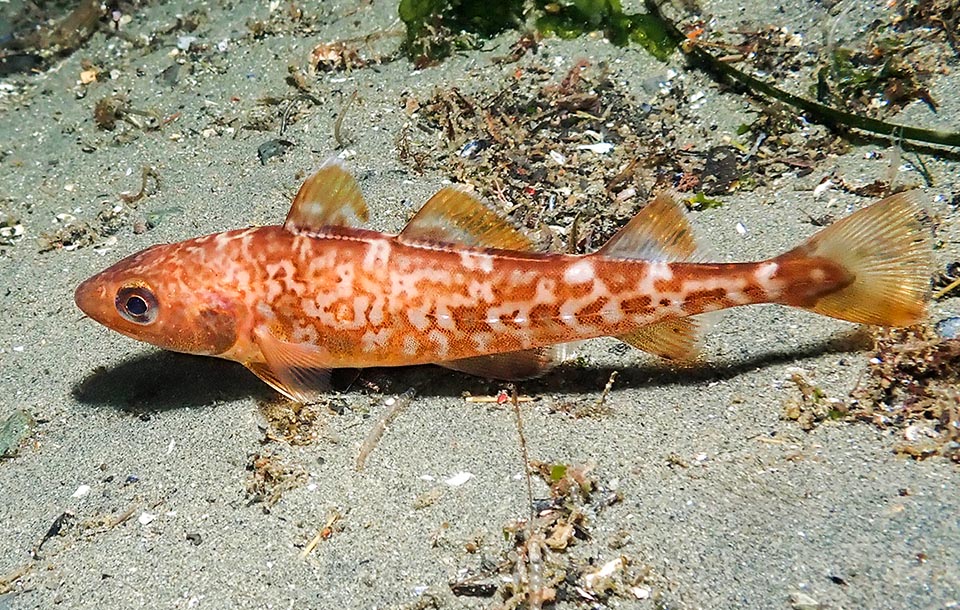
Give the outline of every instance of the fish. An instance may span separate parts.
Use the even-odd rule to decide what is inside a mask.
[[[241,363],[270,386],[296,402],[313,402],[328,392],[331,369],[433,364],[492,379],[525,379],[541,375],[562,361],[568,344],[607,335],[662,358],[682,362],[696,357],[704,314],[743,305],[777,303],[856,323],[884,326],[908,326],[923,319],[929,298],[932,248],[928,217],[920,191],[896,193],[835,222],[787,252],[759,262],[705,262],[683,208],[669,192],[657,195],[597,251],[581,255],[539,252],[532,241],[463,185],[445,186],[428,200],[397,235],[361,228],[370,214],[357,182],[340,159],[330,160],[300,186],[283,225],[248,227],[151,247],[123,259],[77,286],[74,301],[87,317],[128,337],[176,352],[213,356]]]

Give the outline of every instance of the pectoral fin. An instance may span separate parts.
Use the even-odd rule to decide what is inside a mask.
[[[265,360],[263,363],[256,362],[246,363],[247,368],[272,387],[293,400],[302,403],[316,402],[322,394],[330,390],[330,371],[325,365],[325,354],[317,347],[305,344],[283,341],[277,338],[267,329],[259,329],[253,334]]]

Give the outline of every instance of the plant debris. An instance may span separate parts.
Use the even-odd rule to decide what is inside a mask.
[[[895,446],[896,451],[919,459],[939,455],[960,463],[960,339],[943,339],[932,326],[922,325],[899,329],[886,329],[878,334],[874,353],[866,376],[851,393],[853,400],[849,417],[869,422],[881,428],[894,428],[902,431],[904,440]]]
[[[924,59],[922,65],[903,67],[896,63],[905,52],[896,55],[896,51],[884,55],[890,60],[884,65],[896,67],[875,73],[859,70],[849,53],[832,54],[823,69],[819,70],[816,95],[817,101],[785,90],[771,83],[763,69],[764,78],[759,78],[733,64],[738,61],[764,54],[755,48],[748,51],[749,41],[742,52],[736,42],[706,40],[704,20],[696,16],[691,23],[678,25],[666,18],[657,0],[645,0],[645,6],[672,38],[687,38],[681,48],[691,61],[719,81],[733,80],[746,87],[749,92],[763,94],[804,113],[808,119],[834,128],[854,128],[886,138],[914,140],[947,146],[960,146],[960,132],[947,132],[891,123],[872,116],[887,107],[921,98],[935,110],[936,104],[918,78],[926,73],[935,71],[946,62],[936,57]],[[861,104],[870,111],[869,115],[856,112],[857,105],[846,100],[853,110],[841,109],[819,101],[828,98],[836,91],[851,93],[867,92],[867,100],[861,99]],[[906,41],[895,41],[892,47],[902,44],[911,49],[925,49],[927,45],[913,45]],[[724,50],[737,49],[732,55],[716,55],[710,51],[715,48]],[[881,45],[866,54],[886,53]],[[831,53],[836,49],[829,43],[826,48]],[[883,100],[876,97],[882,88]],[[779,66],[785,63],[778,59],[774,63]]]
[[[803,430],[811,430],[824,420],[865,421],[879,428],[897,430],[903,439],[895,445],[894,451],[919,459],[940,455],[960,463],[960,343],[960,339],[941,337],[933,326],[918,325],[901,329],[884,329],[876,334],[874,351],[867,372],[846,400],[828,397],[824,391],[807,380],[803,373],[795,372],[790,376],[801,392],[800,399],[790,398],[785,405],[784,418],[798,421]]]
[[[952,48],[956,56],[960,57],[960,2],[956,0],[919,0],[910,2],[902,1],[895,4],[901,16],[894,23],[894,27],[899,31],[908,31],[915,28],[926,28],[943,33],[946,40]]]
[[[482,194],[488,194],[515,223],[541,233],[541,245],[565,251],[564,235],[577,214],[586,219],[570,249],[580,252],[610,236],[634,211],[635,199],[642,200],[658,180],[669,182],[669,164],[651,175],[648,171],[667,155],[673,143],[661,135],[664,115],[650,108],[638,110],[611,79],[605,66],[593,67],[581,60],[558,82],[551,79],[551,71],[531,66],[494,93],[474,96],[457,88],[435,92],[428,100],[405,99],[402,104],[414,110],[412,117],[417,129],[403,129],[397,141],[400,159],[418,171],[441,170],[458,182],[474,184]],[[603,143],[606,153],[579,147]]]
[[[482,0],[400,0],[398,12],[407,29],[405,52],[418,67],[433,65],[459,49],[479,48],[484,40],[513,28],[524,28],[528,22],[537,30],[537,35],[574,38],[593,31],[602,31],[611,42],[619,46],[635,43],[663,61],[676,49],[676,42],[660,24],[648,14],[625,14],[619,0],[601,0],[556,2],[552,0],[509,0],[493,3]],[[531,47],[529,42],[523,42],[511,51],[511,58]],[[529,41],[533,34],[525,33],[523,38]]]
[[[125,191],[118,194],[120,202],[114,203],[108,200],[101,201],[101,208],[94,220],[79,220],[73,214],[63,213],[56,215],[55,219],[60,226],[55,231],[41,233],[38,240],[41,253],[63,248],[69,251],[89,246],[108,247],[116,243],[116,234],[124,227],[130,224],[134,234],[140,234],[160,223],[165,217],[178,213],[182,213],[182,209],[176,206],[153,211],[143,216],[135,214],[141,202],[161,188],[161,178],[159,172],[150,166],[144,166],[141,171],[139,192],[135,193]],[[154,184],[154,191],[147,189],[151,178]]]
[[[793,398],[788,399],[784,408],[784,418],[798,422],[802,430],[809,431],[813,429],[824,420],[842,420],[850,413],[847,406],[842,400],[828,397],[824,390],[810,382],[801,371],[795,370],[790,374],[790,379],[800,391],[801,395],[799,399]]]
[[[948,264],[943,272],[938,273],[934,279],[934,283],[933,287],[936,289],[932,297],[935,300],[940,300],[957,291],[960,286],[960,261],[955,261]]]
[[[680,80],[660,83],[648,102],[639,103],[606,64],[578,60],[562,76],[534,62],[510,75],[498,91],[472,93],[456,87],[436,91],[428,99],[403,98],[399,101],[411,118],[396,140],[399,158],[416,172],[441,171],[454,181],[473,185],[503,214],[537,238],[540,249],[582,254],[603,243],[636,212],[652,192],[663,190],[698,191],[688,199],[691,209],[704,209],[721,205],[716,196],[756,187],[784,176],[810,173],[819,161],[828,158],[840,140],[821,127],[807,126],[802,131],[775,138],[751,131],[752,145],[733,143],[725,145],[687,144],[681,140],[685,125],[696,121],[697,108],[684,102],[689,96]]]
[[[318,412],[314,406],[289,400],[284,397],[279,397],[260,403],[260,410],[269,427],[265,431],[263,443],[280,440],[295,446],[311,445],[316,441],[319,429],[322,425]]]
[[[248,504],[262,503],[265,513],[277,503],[284,493],[305,483],[307,479],[307,473],[301,466],[287,464],[279,455],[255,453],[251,455],[246,468],[249,473],[245,488]]]
[[[101,130],[112,131],[116,129],[120,120],[124,121],[139,130],[147,131],[160,129],[167,121],[163,121],[157,112],[152,110],[142,110],[133,107],[125,96],[119,95],[109,95],[99,100],[94,107],[94,121]]]
[[[477,568],[463,571],[458,579],[449,585],[456,596],[499,597],[498,609],[539,608],[555,602],[568,601],[592,606],[611,602],[615,598],[626,600],[646,599],[654,595],[650,582],[653,578],[652,570],[621,554],[608,559],[573,551],[580,543],[591,540],[590,524],[605,508],[622,501],[620,493],[595,478],[593,465],[535,462],[530,463],[534,473],[550,486],[550,498],[534,500],[535,513],[531,519],[518,519],[507,524],[503,531],[507,546],[497,561],[483,560]]]

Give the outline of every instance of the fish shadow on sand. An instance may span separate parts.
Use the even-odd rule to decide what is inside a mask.
[[[183,408],[196,408],[244,398],[254,398],[261,401],[275,399],[277,394],[240,365],[219,359],[157,351],[135,356],[112,368],[99,367],[74,386],[73,395],[80,403],[107,406],[137,414]],[[523,393],[595,393],[600,391],[613,371],[618,371],[616,388],[661,387],[671,385],[688,386],[730,379],[759,368],[790,363],[818,355],[859,352],[870,347],[869,338],[862,330],[853,330],[792,348],[777,347],[741,358],[716,361],[705,360],[691,365],[676,367],[651,360],[626,352],[624,366],[560,366],[541,378],[517,383]],[[413,386],[421,396],[445,397],[460,396],[465,390],[473,393],[494,392],[506,384],[481,379],[431,366],[418,366],[393,369],[375,369],[361,374],[362,378],[389,378],[391,391],[400,391]],[[345,372],[346,383],[334,381],[335,389],[345,389],[353,375]]]
[[[241,366],[234,363],[214,358],[181,354],[157,350],[136,355],[110,368],[98,367],[73,386],[72,395],[82,404],[110,407],[135,414],[163,411],[181,408],[196,408],[244,398],[269,399],[276,393]]]
[[[635,364],[628,363],[623,366],[570,367],[560,368],[540,379],[523,382],[523,390],[528,393],[537,392],[596,393],[601,391],[612,373],[616,371],[618,375],[614,387],[640,389],[650,387],[677,386],[693,386],[712,382],[729,380],[758,369],[787,364],[795,364],[805,359],[828,354],[852,354],[870,349],[872,342],[867,333],[858,329],[791,347],[779,345],[752,354],[712,359],[708,356],[693,363],[675,366],[652,357],[636,356]]]

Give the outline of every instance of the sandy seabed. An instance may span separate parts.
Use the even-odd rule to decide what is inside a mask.
[[[458,53],[438,66],[417,71],[405,60],[312,76],[308,84],[316,103],[298,105],[283,135],[294,147],[261,165],[256,150],[273,137],[282,105],[263,105],[263,98],[293,98],[287,66],[304,65],[315,44],[400,28],[393,2],[335,2],[312,7],[313,32],[282,28],[254,37],[248,19],[284,25],[284,7],[243,0],[202,4],[193,30],[176,24],[193,8],[170,3],[139,7],[122,26],[133,38],[148,34],[156,43],[145,46],[100,33],[40,74],[0,78],[0,208],[23,227],[24,235],[0,246],[0,420],[23,408],[39,422],[18,455],[0,462],[0,608],[373,608],[486,607],[500,598],[460,596],[449,586],[499,563],[510,548],[502,529],[529,510],[514,412],[508,406],[464,401],[463,394],[495,395],[503,385],[432,367],[377,371],[318,411],[309,443],[279,441],[263,416],[276,394],[237,364],[161,352],[83,319],[71,296],[77,283],[120,258],[148,246],[247,225],[280,223],[301,180],[334,153],[347,158],[371,205],[370,227],[393,231],[450,176],[434,168],[419,176],[397,156],[397,137],[413,119],[402,101],[455,85],[474,95],[497,91],[516,70],[550,69],[559,81],[579,59],[608,64],[612,78],[646,104],[650,79],[681,82],[696,121],[677,141],[728,140],[757,114],[757,105],[686,67],[679,55],[662,64],[637,48],[617,48],[595,36],[571,41],[550,40],[515,64],[494,64],[518,35],[508,33],[481,50]],[[789,376],[799,368],[829,396],[845,398],[864,373],[869,356],[851,324],[766,305],[727,313],[705,336],[704,365],[675,371],[607,339],[582,345],[580,362],[520,386],[524,429],[530,458],[550,464],[592,464],[591,478],[621,499],[602,509],[587,503],[586,538],[550,559],[586,571],[626,556],[606,605],[629,608],[952,608],[960,606],[960,471],[948,459],[908,460],[891,450],[903,432],[829,421],[809,432],[782,418],[785,403],[800,395]],[[842,216],[869,200],[837,189],[813,192],[827,176],[862,185],[888,177],[893,148],[882,143],[860,143],[819,161],[810,173],[723,196],[721,207],[691,214],[691,223],[719,260],[752,260],[776,254],[813,233],[809,217]],[[703,4],[720,29],[777,24],[816,40],[829,28],[840,40],[856,42],[874,19],[891,19],[883,2],[839,14],[815,2],[748,9],[723,1]],[[906,153],[897,181],[924,187],[939,222],[937,266],[960,259],[957,201],[960,177],[956,156],[922,155],[935,183],[929,188]],[[955,55],[928,84],[939,111],[914,101],[894,121],[960,131],[960,64]],[[355,469],[356,449],[395,396],[413,386],[418,395],[392,422],[360,472]],[[156,114],[100,129],[93,114],[96,103],[111,94]],[[104,233],[84,248],[50,247],[50,235],[68,236],[71,224]],[[620,372],[597,415],[577,418],[569,412],[598,402],[612,371]],[[144,166],[155,169],[145,198],[127,205],[119,194],[138,191]],[[359,93],[340,126],[347,148],[339,149],[333,133],[337,116],[355,90]],[[264,458],[291,484],[285,491],[264,483]],[[955,297],[932,305],[932,321],[959,314]],[[105,73],[93,83],[79,82],[89,62]],[[534,496],[548,497],[547,485],[535,478]],[[399,37],[378,42],[388,51]],[[55,521],[63,527],[44,541]]]

